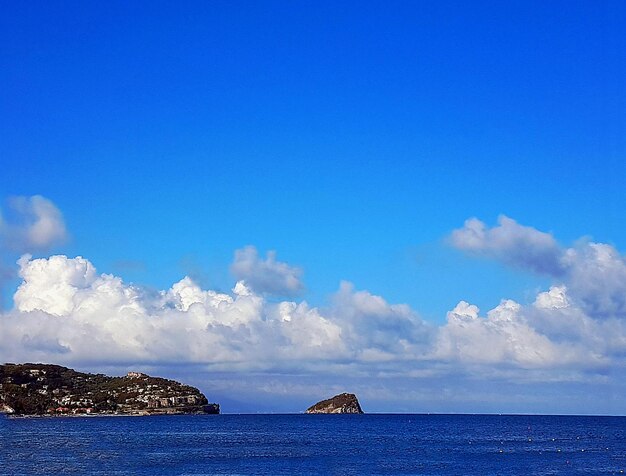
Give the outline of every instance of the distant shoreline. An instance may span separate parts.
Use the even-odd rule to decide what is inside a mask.
[[[355,414],[334,414],[333,418],[343,415],[348,415],[350,419],[357,415],[356,418],[364,416],[425,416],[440,417],[444,416],[469,417],[483,416],[484,417],[552,417],[575,418],[626,418],[626,415],[592,414],[535,414],[513,413],[415,413],[379,412],[368,412],[360,415]],[[66,414],[11,414],[0,412],[0,418],[13,419],[37,419],[60,418],[93,418],[116,417],[143,417],[166,416],[191,416],[214,415],[209,413],[157,413],[135,414],[128,413]],[[227,416],[307,416],[307,418],[315,417],[315,415],[331,415],[329,414],[308,414],[304,412],[278,412],[272,413],[269,412],[265,413],[221,413],[215,415]]]
[[[0,417],[4,417],[10,419],[22,419],[55,418],[92,418],[115,417],[143,417],[166,416],[183,416],[187,415],[191,416],[208,415],[213,415],[215,414],[197,412],[197,413],[164,413],[94,413],[88,414],[84,413],[80,414],[14,414],[0,413]]]

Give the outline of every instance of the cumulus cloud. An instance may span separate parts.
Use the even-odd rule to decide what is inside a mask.
[[[0,214],[0,240],[6,248],[19,252],[25,252],[41,250],[45,250],[54,245],[61,243],[67,239],[67,232],[62,214],[52,201],[39,195],[29,196],[20,196],[10,198],[4,212]]]
[[[566,250],[564,254],[564,261],[567,271],[564,281],[572,295],[592,317],[609,318],[616,316],[626,319],[626,261],[615,248],[607,244],[589,242]]]
[[[463,227],[453,231],[450,238],[452,243],[456,248],[481,256],[498,259],[508,264],[535,272],[552,276],[559,276],[563,273],[562,251],[555,239],[550,234],[542,232],[530,227],[520,225],[514,220],[503,215],[498,218],[498,225],[492,228],[488,228],[485,223],[475,218],[466,220]]]
[[[498,306],[488,312],[486,317],[480,317],[478,307],[462,300],[447,316],[447,324],[439,330],[434,351],[437,357],[444,360],[453,360],[468,364],[506,364],[528,369],[539,368],[550,368],[576,365],[585,369],[607,363],[600,356],[581,343],[570,340],[564,342],[560,342],[537,330],[527,318],[527,309],[515,301],[503,300]]]
[[[59,255],[35,260],[26,255],[19,260],[20,274],[23,280],[14,296],[15,307],[0,318],[0,357],[5,360],[30,360],[48,355],[48,360],[68,362],[144,362],[161,363],[182,362],[207,364],[220,368],[269,369],[334,361],[338,362],[361,358],[361,335],[348,328],[362,316],[379,319],[386,315],[395,319],[398,326],[403,318],[419,325],[419,319],[401,307],[397,308],[380,301],[373,309],[363,302],[363,296],[345,286],[340,292],[342,307],[323,311],[304,302],[283,301],[278,303],[271,302],[239,280],[229,294],[203,289],[187,276],[167,290],[151,293],[125,283],[118,277],[107,274],[98,274],[90,262],[83,257],[70,258]],[[367,347],[374,354],[387,352],[389,343],[374,339]]]
[[[366,291],[356,291],[350,282],[342,282],[338,291],[333,297],[332,306],[329,311],[331,318],[341,326],[344,335],[353,345],[353,353],[366,359],[378,360],[413,359],[418,358],[423,351],[433,330],[408,306],[403,304],[389,304],[380,296],[374,295]]]
[[[444,360],[454,359],[466,365],[512,365],[523,368],[561,369],[550,374],[550,379],[558,375],[572,377],[563,368],[574,369],[579,372],[595,372],[600,375],[616,368],[624,369],[626,353],[626,260],[612,245],[585,241],[570,247],[560,247],[552,236],[530,227],[522,226],[505,217],[501,217],[498,226],[489,229],[477,219],[468,220],[463,228],[454,231],[450,239],[455,246],[470,253],[489,257],[517,267],[551,276],[554,281],[549,290],[538,293],[532,304],[524,305],[507,300],[481,318],[477,307],[462,302],[449,314],[447,324],[439,329],[434,355]]]
[[[489,257],[520,268],[550,276],[568,289],[568,296],[581,310],[593,318],[626,318],[626,260],[612,245],[590,242],[582,242],[571,248],[561,247],[551,235],[534,228],[520,225],[510,218],[501,215],[498,226],[489,229],[483,222],[474,218],[466,221],[464,227],[453,231],[450,238],[454,246],[469,253]]]
[[[268,251],[265,259],[259,257],[257,249],[253,246],[249,246],[236,250],[233,263],[231,265],[231,273],[239,280],[243,280],[252,289],[256,292],[285,296],[291,296],[296,294],[304,288],[300,278],[302,272],[300,269],[276,260],[276,253],[273,251]]]

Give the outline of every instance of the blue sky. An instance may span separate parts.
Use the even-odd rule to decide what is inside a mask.
[[[0,19],[0,159],[0,197],[43,195],[61,210],[68,236],[59,246],[29,250],[37,258],[57,253],[88,258],[100,272],[111,273],[134,285],[164,290],[188,274],[204,288],[228,293],[236,281],[229,269],[235,251],[252,244],[262,256],[275,249],[279,261],[301,269],[303,286],[295,298],[325,307],[344,279],[392,303],[406,303],[428,323],[445,324],[447,312],[463,299],[488,311],[506,297],[528,305],[553,282],[554,276],[539,275],[482,254],[478,259],[449,244],[450,233],[473,216],[493,227],[501,214],[553,235],[564,248],[584,237],[625,250],[626,229],[623,225],[626,136],[626,6],[621,2],[601,2],[352,2],[187,2],[183,6],[165,2],[110,2],[99,4],[44,2],[3,4]],[[19,278],[3,283],[4,307],[8,309]],[[18,257],[8,250],[1,255],[6,267]]]

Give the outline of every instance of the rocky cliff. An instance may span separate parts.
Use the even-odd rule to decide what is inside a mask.
[[[363,412],[357,399],[356,395],[348,393],[343,393],[319,402],[307,409],[305,413],[316,413],[339,414],[362,414]]]
[[[0,412],[19,415],[124,414],[140,415],[163,414],[219,413],[219,404],[209,404],[207,398],[196,388],[171,380],[149,376],[138,372],[129,372],[125,377],[111,377],[100,374],[81,373],[71,369],[55,365],[43,364],[0,364]]]

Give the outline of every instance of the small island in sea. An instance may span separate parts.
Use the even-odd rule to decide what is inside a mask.
[[[328,414],[362,414],[364,413],[355,394],[347,393],[342,393],[331,398],[319,402],[308,408],[304,413],[313,414],[317,414],[321,413]]]
[[[125,377],[112,377],[101,374],[82,373],[62,366],[47,364],[27,364],[0,364],[0,412],[15,416],[58,416],[81,415],[143,415],[220,413],[219,404],[209,403],[206,397],[196,388],[171,380],[151,376],[138,372],[129,372]]]

